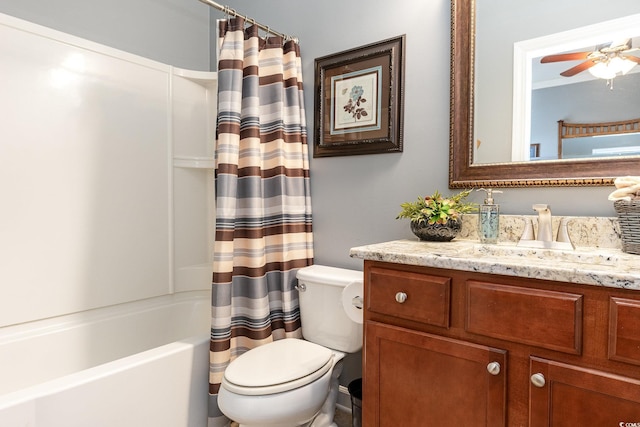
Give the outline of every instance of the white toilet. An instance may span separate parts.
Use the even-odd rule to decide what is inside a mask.
[[[338,391],[338,378],[342,370],[342,360],[346,353],[356,352],[362,348],[362,272],[318,265],[301,268],[297,274],[303,339],[284,339],[260,346],[245,353],[230,363],[225,372],[218,397],[219,408],[228,417],[244,427],[336,427],[333,419]]]

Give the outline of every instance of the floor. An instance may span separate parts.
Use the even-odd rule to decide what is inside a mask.
[[[352,427],[352,423],[351,412],[345,411],[337,407],[335,415],[334,420],[338,427]],[[238,427],[238,423],[232,422],[230,427]]]
[[[352,421],[351,412],[346,411],[342,410],[338,407],[335,414],[334,421],[336,423],[338,427],[352,427]]]

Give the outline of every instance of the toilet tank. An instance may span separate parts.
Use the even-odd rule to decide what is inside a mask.
[[[363,297],[363,273],[358,271],[319,265],[314,265],[300,269],[297,274],[299,290],[299,298],[302,332],[304,339],[341,352],[354,353],[361,349],[363,339],[362,314],[353,309],[350,305],[354,292]],[[352,313],[349,317],[343,303],[343,291],[349,286],[344,297],[345,303]]]

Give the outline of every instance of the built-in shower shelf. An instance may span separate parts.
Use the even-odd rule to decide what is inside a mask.
[[[207,156],[208,157],[186,156],[175,156],[173,159],[173,163],[174,167],[189,168],[207,169],[211,169],[215,168],[215,158]]]
[[[185,69],[174,67],[173,70],[173,74],[190,80],[203,86],[213,85],[217,85],[217,72],[213,72],[192,70]]]

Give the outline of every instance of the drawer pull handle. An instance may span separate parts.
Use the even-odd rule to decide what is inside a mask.
[[[545,386],[546,382],[544,375],[541,373],[536,373],[532,375],[530,379],[532,384],[535,386],[540,388]]]
[[[487,370],[491,375],[495,375],[494,376],[499,374],[501,370],[501,366],[500,363],[496,362],[492,362],[487,365]]]
[[[399,303],[404,303],[407,299],[407,294],[404,292],[397,292],[395,296],[395,300]]]

